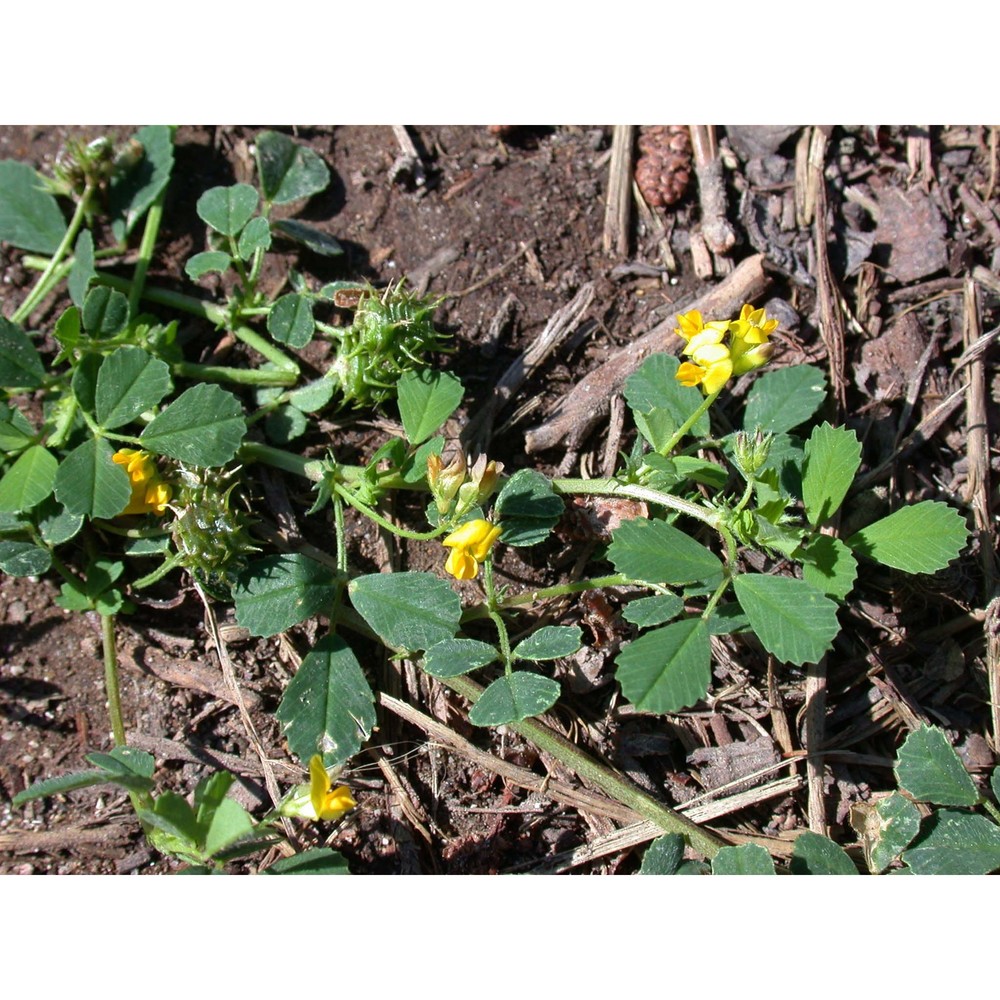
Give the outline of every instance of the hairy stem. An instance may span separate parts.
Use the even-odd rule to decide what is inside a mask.
[[[115,746],[122,746],[126,744],[125,730],[122,717],[117,657],[115,643],[115,616],[101,614],[101,620],[106,692]]]

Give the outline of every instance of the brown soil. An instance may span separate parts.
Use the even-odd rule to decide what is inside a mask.
[[[435,322],[454,337],[455,352],[443,360],[467,385],[463,419],[479,413],[505,370],[588,281],[595,285],[586,319],[497,416],[489,454],[507,467],[601,474],[608,438],[622,429],[606,417],[574,449],[562,444],[529,456],[524,439],[588,372],[715,282],[695,276],[693,260],[703,217],[694,177],[679,202],[633,221],[627,254],[602,246],[612,130],[605,127],[491,128],[412,127],[426,176],[424,184],[394,166],[400,152],[390,127],[300,128],[296,136],[323,156],[334,174],[330,188],[298,214],[340,240],[348,253],[333,261],[280,246],[266,278],[275,293],[292,266],[312,282],[366,278],[379,285],[402,278],[443,298]],[[822,273],[810,224],[796,220],[795,160],[802,131],[721,130],[730,221],[737,241],[716,270],[763,251],[770,275],[768,311],[783,321],[778,366],[807,360],[843,373],[841,413],[865,443],[865,470],[888,463],[876,486],[895,500],[943,498],[972,515],[965,407],[959,404],[936,421],[933,410],[961,381],[963,280],[976,279],[983,332],[994,328],[1000,304],[995,147],[986,128],[933,129],[926,143],[915,129],[833,129],[826,152],[830,270],[843,300],[844,341],[820,336]],[[922,719],[945,727],[976,774],[994,763],[981,613],[992,591],[993,530],[987,528],[963,558],[935,577],[908,578],[883,570],[867,573],[840,615],[844,631],[827,663],[825,811],[831,837],[848,847],[857,841],[847,819],[852,805],[894,786],[891,765],[902,738]],[[787,856],[791,835],[809,825],[810,797],[803,766],[777,765],[803,752],[805,670],[777,666],[744,644],[720,645],[711,701],[667,720],[630,713],[615,692],[612,654],[630,634],[613,595],[549,608],[554,621],[584,623],[587,646],[567,673],[552,723],[670,806],[774,764],[755,786],[788,779],[751,804],[711,819],[717,829],[769,839],[776,857]],[[97,788],[11,809],[10,798],[35,780],[85,767],[84,753],[110,748],[98,622],[58,608],[50,580],[0,578],[0,872],[69,873],[169,872],[181,867],[148,849],[125,795]],[[353,761],[349,776],[361,806],[329,838],[357,873],[477,873],[554,869],[625,874],[637,868],[643,842],[572,862],[563,852],[599,843],[619,825],[611,817],[521,789],[458,753],[444,751],[421,730],[382,710],[372,748]],[[234,755],[242,802],[260,807],[266,799],[258,766],[209,646],[198,597],[176,579],[118,623],[124,709],[131,740],[156,754],[160,784],[187,794],[206,773],[205,752]],[[207,187],[246,179],[253,128],[181,128],[161,242],[149,282],[192,291],[182,265],[206,243],[193,203]],[[574,785],[580,781],[514,734],[473,729],[463,718],[463,700],[373,650],[364,662],[379,690],[400,697],[503,760]],[[231,639],[237,675],[271,759],[293,765],[272,714],[316,623],[273,640]],[[502,552],[498,570],[519,588],[549,584],[568,574],[588,544],[569,522],[546,547]],[[352,558],[368,572],[386,565],[440,571],[437,548],[394,545],[353,521]],[[363,460],[385,438],[385,419],[337,417],[325,438],[306,442],[319,455],[332,446],[343,461]],[[47,173],[71,128],[0,128],[0,158],[24,159]],[[7,316],[31,284],[18,252],[4,245],[0,256]],[[306,520],[307,491],[272,481],[301,534],[322,546],[326,526]],[[665,226],[677,270],[666,271],[655,220]],[[33,326],[44,329],[66,304],[57,299],[35,315]],[[208,353],[216,335],[206,326],[196,342]],[[921,427],[916,446],[901,454],[897,445]],[[626,422],[618,448],[627,452],[634,432]],[[257,870],[264,856],[236,870]]]

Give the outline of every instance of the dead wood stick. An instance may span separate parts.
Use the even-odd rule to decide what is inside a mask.
[[[736,233],[726,218],[727,207],[722,165],[716,146],[714,126],[693,126],[689,126],[694,154],[695,171],[698,181],[701,212],[701,231],[710,250],[715,254],[724,255],[736,244]]]
[[[808,829],[823,836],[827,835],[824,780],[825,760],[820,750],[825,738],[826,689],[827,685],[826,656],[817,663],[808,665],[805,687],[804,747],[807,753],[806,759],[808,800]]]
[[[423,188],[426,184],[426,175],[422,161],[405,125],[392,125],[392,129],[401,152],[393,166],[392,172],[393,180],[402,170],[410,173],[416,186]]]
[[[636,821],[637,815],[634,811],[612,799],[537,774],[529,770],[510,763],[482,750],[443,724],[407,704],[384,693],[379,694],[380,705],[421,729],[437,742],[521,788],[548,796],[580,810],[600,814],[625,823]]]
[[[679,312],[674,312],[652,330],[635,340],[581,380],[557,406],[547,422],[526,432],[526,452],[533,453],[554,447],[565,439],[569,449],[576,449],[607,412],[612,395],[622,389],[626,380],[648,356],[658,351],[677,350],[684,341],[673,334]],[[744,303],[753,301],[761,296],[771,281],[763,270],[763,255],[756,255],[740,263],[733,273],[689,306],[710,318],[719,318],[737,314]]]
[[[194,586],[204,607],[206,624],[221,664],[223,676],[234,697],[247,737],[261,764],[265,785],[274,805],[277,806],[281,799],[281,793],[271,764],[241,692],[227,646],[221,635],[215,614],[207,595],[196,581]],[[291,844],[297,843],[297,837],[287,818],[282,818],[282,824],[287,838]]]
[[[822,172],[823,158],[817,153],[816,160],[810,159],[810,169],[816,172],[814,234],[816,257],[816,278],[819,302],[819,324],[821,336],[827,350],[831,381],[838,407],[838,413],[842,416],[846,405],[845,340],[845,328],[843,315],[839,307],[840,297],[829,261],[826,231],[826,190]]]
[[[629,125],[615,125],[613,130],[611,155],[603,234],[603,248],[605,253],[614,252],[620,259],[628,255],[631,194],[632,160],[635,126]]]
[[[563,340],[577,328],[593,301],[596,289],[591,281],[582,286],[571,301],[551,316],[545,327],[531,345],[507,370],[497,383],[488,401],[470,420],[463,434],[463,439],[481,450],[488,446],[494,420],[525,382]]]
[[[979,542],[985,601],[992,607],[985,626],[987,678],[990,694],[993,747],[1000,746],[1000,636],[996,627],[997,572],[996,545],[990,501],[991,492],[990,477],[989,434],[987,411],[986,371],[982,357],[978,355],[970,363],[966,399],[966,434],[968,469],[967,501],[971,503],[975,527]],[[964,339],[966,352],[970,352],[981,338],[980,307],[975,281],[967,279],[965,289],[964,312]]]

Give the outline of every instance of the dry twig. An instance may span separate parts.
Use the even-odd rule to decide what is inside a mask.
[[[628,255],[632,174],[632,160],[635,126],[627,125],[615,125],[613,131],[608,190],[605,212],[603,239],[603,248],[605,253],[613,252],[622,259]]]
[[[716,147],[714,126],[692,126],[690,128],[694,156],[695,170],[698,181],[702,220],[701,229],[708,247],[714,254],[723,255],[729,252],[736,243],[736,234],[727,219],[725,187],[721,160]]]
[[[988,615],[985,630],[987,675],[990,694],[993,743],[995,748],[1000,746],[1000,636],[996,627],[996,602],[998,595],[996,544],[991,507],[989,436],[985,366],[981,357],[974,357],[969,366],[969,381],[966,388],[966,440],[968,464],[968,481],[966,498],[971,504],[979,545],[985,600],[994,611]],[[966,281],[964,307],[964,340],[967,354],[973,350],[981,338],[980,309],[975,281],[970,279]]]

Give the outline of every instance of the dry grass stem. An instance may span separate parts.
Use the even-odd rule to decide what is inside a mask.
[[[996,627],[997,571],[996,548],[997,543],[991,506],[990,449],[987,407],[986,367],[981,357],[977,356],[969,363],[969,379],[966,389],[966,450],[968,462],[968,478],[966,498],[971,505],[979,547],[985,601],[994,610],[988,617],[985,630],[987,679],[990,695],[993,748],[1000,746],[1000,636]],[[971,278],[966,282],[964,306],[964,340],[966,353],[970,353],[981,338],[980,305],[975,282]]]
[[[635,125],[615,125],[613,129],[610,166],[603,235],[603,247],[605,254],[613,253],[620,258],[627,258],[629,247],[630,212]]]

